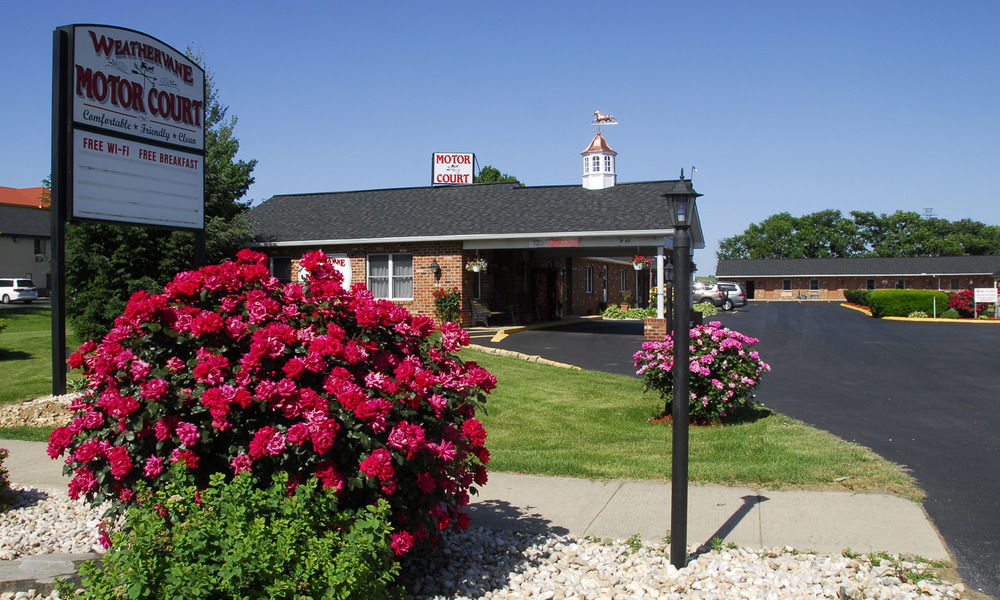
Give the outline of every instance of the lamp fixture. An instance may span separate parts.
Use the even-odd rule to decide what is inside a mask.
[[[439,280],[442,274],[442,269],[435,259],[433,259],[431,264],[426,268],[431,271],[435,278]]]

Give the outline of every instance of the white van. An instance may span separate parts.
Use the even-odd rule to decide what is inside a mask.
[[[18,301],[23,302],[27,304],[38,298],[37,288],[31,279],[17,278],[0,278],[0,303],[7,304],[11,302]]]

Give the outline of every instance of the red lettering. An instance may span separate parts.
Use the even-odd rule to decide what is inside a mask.
[[[201,126],[201,112],[202,102],[193,100],[189,98],[164,91],[159,91],[152,87],[147,96],[150,114],[157,115],[179,122],[197,126]]]
[[[82,147],[85,149],[101,152],[104,150],[103,140],[92,138],[87,137],[83,137],[82,142]]]
[[[106,37],[102,35],[99,42],[95,32],[91,30],[89,33],[94,47],[95,53],[100,54],[110,55],[113,48],[114,40]]]
[[[90,92],[92,73],[91,69],[85,69],[79,65],[76,65],[76,95],[79,96],[87,95],[89,97],[93,97]]]
[[[465,154],[437,154],[435,157],[435,161],[439,164],[472,164],[471,155]]]
[[[142,88],[140,83],[124,79],[117,75],[107,75],[100,71],[93,71],[76,64],[76,96],[82,96],[102,102],[107,101],[110,92],[110,104],[141,112],[145,112],[141,94]]]
[[[440,173],[435,176],[435,183],[469,183],[469,174]]]

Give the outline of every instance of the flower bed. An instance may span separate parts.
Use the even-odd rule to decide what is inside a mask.
[[[170,463],[184,465],[199,486],[207,486],[212,474],[250,472],[265,486],[276,472],[288,472],[290,489],[313,477],[335,492],[339,509],[357,510],[384,498],[389,503],[396,553],[405,553],[416,540],[437,540],[442,530],[469,523],[462,511],[475,487],[486,482],[486,432],[474,415],[497,380],[473,362],[464,363],[453,354],[469,341],[467,333],[454,323],[443,323],[439,341],[432,343],[433,321],[384,300],[376,300],[362,284],[345,291],[339,274],[320,251],[304,255],[301,265],[310,274],[307,284],[281,284],[268,272],[266,255],[244,250],[235,261],[178,274],[161,294],[135,293],[112,331],[101,342],[87,341],[69,358],[72,368],[82,368],[89,382],[87,393],[70,404],[75,416],[71,424],[52,433],[48,450],[53,459],[68,455],[64,469],[72,477],[69,493],[98,503],[112,498],[120,509],[135,500],[135,485],[142,480],[156,490],[165,487]]]
[[[717,320],[690,329],[689,360],[689,390],[690,394],[689,417],[692,423],[718,423],[755,404],[753,391],[759,385],[760,379],[770,368],[751,347],[760,341],[724,327]],[[673,391],[673,336],[669,333],[664,341],[643,342],[641,351],[635,353],[634,358],[637,374],[643,377],[645,388],[657,391],[666,405],[658,418],[671,414]]]

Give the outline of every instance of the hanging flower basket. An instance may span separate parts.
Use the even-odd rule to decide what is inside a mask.
[[[631,261],[633,268],[637,271],[643,270],[646,267],[651,266],[652,259],[641,255],[634,255]]]
[[[487,262],[485,259],[477,257],[467,263],[465,267],[467,271],[474,272],[485,272],[487,268]]]

